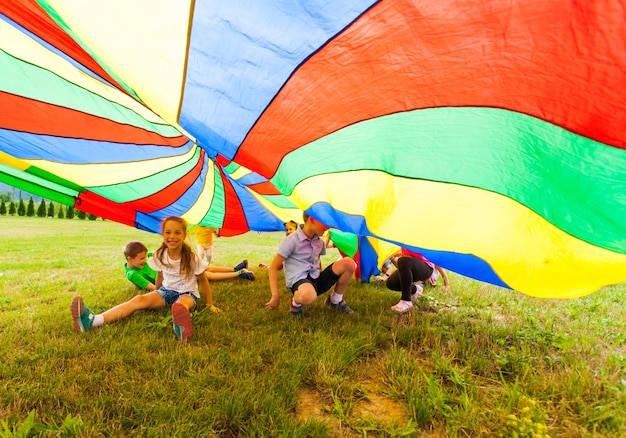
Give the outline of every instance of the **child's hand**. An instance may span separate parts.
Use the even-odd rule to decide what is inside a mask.
[[[274,298],[273,296],[268,303],[265,304],[265,308],[268,310],[274,310],[278,308],[279,306],[279,297]]]
[[[210,311],[214,313],[220,313],[221,311],[220,309],[213,305],[209,306]]]

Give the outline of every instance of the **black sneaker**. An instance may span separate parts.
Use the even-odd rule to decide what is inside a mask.
[[[325,302],[325,306],[329,308],[334,309],[340,310],[344,313],[349,314],[351,314],[355,312],[346,304],[345,300],[342,299],[342,301],[336,304],[332,303],[329,296]]]
[[[239,271],[239,277],[245,279],[252,281],[256,280],[255,279],[255,276],[253,272],[249,271],[245,270],[247,269],[241,269],[243,270]]]
[[[248,267],[248,261],[249,260],[245,259],[233,268],[235,272],[242,270],[243,269],[247,269]]]

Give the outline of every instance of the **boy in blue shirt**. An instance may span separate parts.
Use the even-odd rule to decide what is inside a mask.
[[[277,276],[278,269],[283,263],[287,287],[293,294],[291,305],[291,315],[298,317],[302,316],[304,305],[312,304],[318,296],[326,292],[335,284],[334,292],[327,299],[325,303],[326,307],[339,310],[345,313],[353,313],[352,309],[345,302],[343,295],[353,275],[356,266],[354,261],[349,257],[345,257],[333,263],[322,271],[320,256],[326,253],[325,241],[320,238],[329,227],[303,213],[304,224],[284,239],[279,246],[278,251],[269,268],[269,280],[272,297],[269,302],[265,304],[265,308],[269,310],[277,309],[280,299]]]

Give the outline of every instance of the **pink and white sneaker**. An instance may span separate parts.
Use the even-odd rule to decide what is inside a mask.
[[[399,314],[403,314],[408,312],[409,311],[413,308],[413,302],[409,301],[400,300],[397,304],[391,307],[392,310]]]

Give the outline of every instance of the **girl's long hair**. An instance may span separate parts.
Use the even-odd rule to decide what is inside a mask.
[[[192,262],[196,256],[192,248],[187,242],[187,222],[182,218],[175,216],[169,216],[163,220],[161,227],[161,235],[163,235],[166,223],[170,221],[178,222],[182,226],[185,233],[185,237],[183,241],[181,254],[180,271],[179,270],[181,276],[186,279],[190,279],[193,275],[192,268]],[[162,264],[172,268],[170,264],[165,262],[163,258],[167,247],[164,241],[154,254]]]

